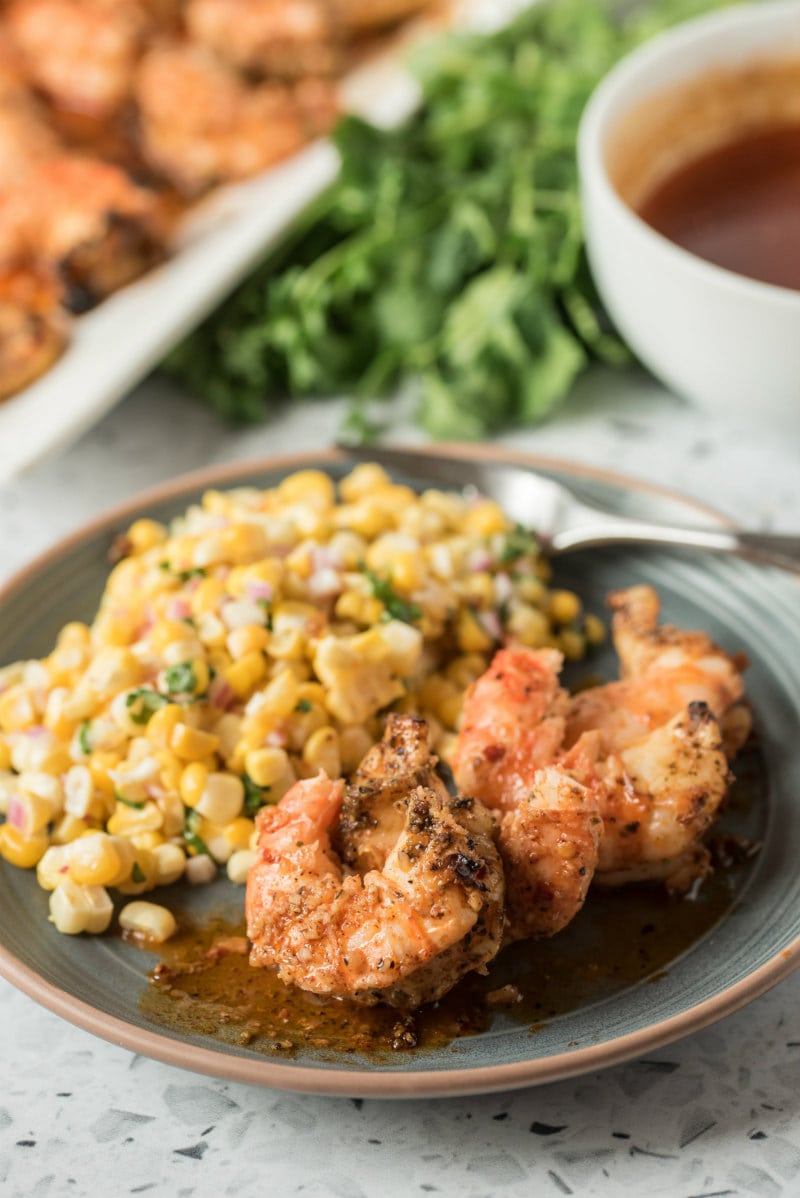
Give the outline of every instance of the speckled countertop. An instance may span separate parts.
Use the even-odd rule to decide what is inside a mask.
[[[364,1198],[436,1194],[461,1198],[577,1195],[586,1198],[648,1193],[649,1198],[800,1195],[800,973],[749,1006],[701,1033],[642,1059],[585,1077],[506,1095],[399,1103],[295,1096],[201,1077],[129,1053],[66,1024],[0,980],[0,1193],[5,1198],[112,1198],[126,1194],[276,1196]],[[800,461],[797,432],[773,429],[758,420],[724,420],[702,415],[643,379],[589,375],[557,420],[543,428],[503,438],[518,447],[615,470],[681,489],[755,527],[800,530]],[[342,413],[338,404],[299,405],[268,425],[245,431],[222,430],[213,416],[157,380],[136,391],[77,446],[0,493],[0,579],[9,574],[64,533],[145,487],[207,464],[328,445]]]

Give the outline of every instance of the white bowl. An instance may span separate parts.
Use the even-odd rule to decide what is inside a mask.
[[[655,172],[668,173],[669,164],[687,158],[688,143],[662,153],[670,144],[664,112],[683,89],[701,86],[697,81],[775,59],[800,61],[800,2],[784,0],[724,10],[683,24],[651,40],[622,60],[600,83],[586,107],[579,130],[578,155],[587,248],[595,283],[615,325],[642,362],[672,390],[719,414],[763,415],[800,424],[800,292],[752,280],[714,265],[674,244],[645,223],[630,206],[631,178],[625,178],[625,153],[638,142],[640,163],[661,160]],[[702,144],[702,119],[693,112],[694,138]],[[747,88],[737,92],[746,99]]]

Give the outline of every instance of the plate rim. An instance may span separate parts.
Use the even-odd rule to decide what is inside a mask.
[[[19,960],[6,946],[0,943],[0,976],[52,1013],[106,1041],[172,1066],[223,1079],[293,1092],[322,1095],[379,1098],[447,1097],[496,1092],[562,1080],[618,1064],[694,1033],[746,1006],[800,966],[800,935],[760,967],[716,995],[659,1022],[612,1039],[544,1057],[509,1064],[401,1072],[379,1068],[348,1069],[296,1066],[268,1057],[243,1057],[226,1052],[224,1045],[209,1048],[189,1044],[164,1033],[137,1026],[74,997]],[[53,543],[0,585],[0,606],[56,560],[149,507],[208,487],[241,485],[242,480],[260,472],[340,465],[348,460],[347,449],[321,449],[226,462],[187,473],[131,496]],[[436,463],[437,457],[501,461],[568,474],[683,503],[718,525],[731,523],[720,511],[682,492],[626,474],[503,446],[452,442],[408,447]]]

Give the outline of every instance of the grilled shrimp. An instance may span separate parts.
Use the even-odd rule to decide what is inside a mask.
[[[15,187],[26,178],[32,166],[58,152],[59,144],[55,135],[49,128],[39,104],[29,91],[21,74],[16,46],[0,28],[0,192]]]
[[[337,29],[332,8],[319,0],[188,0],[184,18],[191,38],[207,47],[236,70],[287,79],[334,74],[342,65]]]
[[[68,335],[67,319],[60,305],[60,287],[50,272],[32,267],[5,270],[0,276],[0,399],[4,399],[31,383],[49,368],[65,348]]]
[[[576,760],[583,774],[592,763],[594,741],[584,740],[570,757],[560,760],[567,696],[557,682],[562,656],[553,650],[504,649],[496,654],[488,670],[470,687],[465,698],[461,728],[451,762],[458,787],[500,814],[498,843],[506,877],[506,940],[552,935],[564,928],[582,907],[597,864],[601,827],[596,784],[584,785],[572,770]]]
[[[65,306],[73,312],[84,311],[106,295],[138,276],[163,256],[163,232],[157,200],[151,192],[134,184],[120,168],[76,154],[62,154],[44,160],[31,169],[23,183],[0,196],[0,260],[34,260],[53,267],[61,280]]]
[[[275,807],[262,809],[258,817],[258,857],[248,876],[246,902],[248,934],[252,942],[251,964],[277,969],[280,980],[319,994],[350,998],[367,1005],[382,1002],[399,1007],[414,1007],[445,994],[465,972],[483,967],[496,953],[502,933],[502,873],[491,836],[481,828],[488,818],[473,802],[463,805],[431,788],[417,785],[397,800],[401,814],[399,833],[380,869],[369,869],[364,875],[345,872],[330,842],[342,805],[343,785],[322,775],[297,782]]]
[[[744,692],[739,661],[726,654],[703,632],[683,630],[671,625],[658,626],[659,606],[658,594],[650,586],[638,586],[611,595],[608,602],[613,611],[613,639],[621,664],[622,679],[578,693],[571,701],[567,713],[566,744],[573,744],[584,731],[594,729],[601,731],[605,752],[619,751],[687,709],[691,702],[704,702],[723,729],[730,756],[741,746],[749,731],[749,717],[742,703]]]
[[[720,729],[707,704],[698,700],[646,736],[590,766],[584,779],[596,786],[599,781],[603,831],[596,881],[611,885],[640,880],[664,880],[669,890],[683,892],[708,871],[709,855],[700,840],[714,820],[728,789],[729,772]]]
[[[138,69],[135,87],[143,152],[150,163],[182,191],[192,195],[218,182],[248,178],[296,151],[317,133],[327,130],[337,114],[334,93],[326,82],[309,80],[292,89],[276,83],[249,85],[200,45],[157,46],[144,57]]]
[[[148,23],[140,5],[130,0],[13,0],[7,11],[7,26],[17,43],[29,81],[60,107],[102,118],[116,111],[130,93],[135,63],[140,53]]]
[[[595,762],[584,772],[584,780],[599,783],[604,830],[596,879],[610,884],[644,878],[664,878],[671,889],[685,889],[707,870],[708,854],[699,840],[712,822],[728,789],[728,760],[742,744],[751,726],[738,662],[713,643],[705,633],[658,625],[659,599],[652,587],[640,586],[611,595],[614,641],[621,661],[622,679],[581,692],[570,700],[566,723],[566,745],[574,745],[591,730],[599,738]]]

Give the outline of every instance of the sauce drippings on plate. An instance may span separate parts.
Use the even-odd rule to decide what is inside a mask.
[[[180,918],[180,933],[158,948],[160,959],[139,1002],[146,1016],[181,1033],[199,1035],[269,1055],[360,1053],[377,1059],[403,1050],[443,1048],[457,1038],[486,1031],[496,1020],[535,1032],[553,1019],[641,984],[657,983],[675,960],[695,945],[734,908],[748,881],[752,859],[747,848],[759,842],[764,826],[765,767],[760,753],[749,749],[737,762],[734,782],[711,844],[717,867],[692,898],[670,898],[660,885],[633,885],[617,888],[593,887],[583,909],[567,928],[551,939],[516,943],[496,957],[485,977],[469,974],[443,999],[412,1013],[322,998],[282,984],[270,971],[250,967],[246,953],[218,951],[219,946],[244,937],[244,919],[238,924],[217,920],[195,923],[188,917]]]
[[[676,244],[721,267],[757,280],[800,291],[800,123],[780,127],[755,129],[692,160],[668,175],[639,206],[639,213],[645,221]]]

